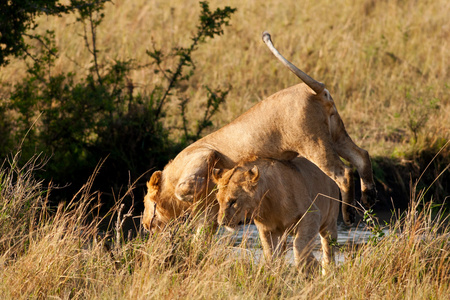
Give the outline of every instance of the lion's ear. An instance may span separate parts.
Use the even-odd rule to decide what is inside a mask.
[[[155,171],[152,175],[150,179],[147,183],[148,190],[149,189],[159,189],[161,181],[162,173],[161,171]]]
[[[224,169],[222,169],[214,168],[212,172],[211,177],[213,181],[213,182],[217,184],[219,180],[220,180],[223,175],[224,171]]]
[[[252,169],[246,172],[247,177],[248,175],[249,181],[250,183],[254,185],[258,182],[260,176],[258,167],[255,165]]]

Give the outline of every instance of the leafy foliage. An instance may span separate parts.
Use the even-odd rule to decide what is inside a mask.
[[[42,36],[35,34],[30,34],[29,31],[36,28],[39,25],[35,22],[35,18],[40,15],[45,15],[49,16],[54,15],[60,16],[65,13],[70,13],[77,10],[81,13],[94,9],[102,8],[105,2],[111,2],[108,0],[86,0],[88,1],[73,0],[68,4],[61,4],[59,0],[16,0],[12,1],[1,1],[0,4],[0,58],[0,66],[8,64],[8,56],[14,56],[18,57],[24,55],[34,57],[29,51],[31,46],[25,42],[24,37],[41,40]]]
[[[144,68],[131,60],[117,60],[112,63],[103,62],[97,43],[97,29],[104,17],[102,10],[106,1],[72,1],[72,6],[77,14],[77,21],[84,24],[83,39],[88,50],[91,54],[93,63],[87,76],[81,79],[76,74],[63,72],[56,74],[51,71],[59,51],[54,43],[54,34],[50,31],[39,37],[44,45],[27,70],[28,74],[24,80],[16,85],[11,97],[11,104],[9,108],[17,117],[14,121],[16,130],[12,134],[12,140],[19,141],[24,140],[23,144],[17,146],[22,148],[22,158],[26,161],[37,152],[52,156],[46,167],[43,177],[61,184],[71,183],[77,190],[101,159],[108,157],[97,182],[103,186],[117,188],[138,177],[154,166],[161,167],[171,158],[189,143],[201,137],[203,130],[212,125],[211,119],[225,100],[229,90],[214,89],[206,86],[206,101],[204,117],[200,120],[187,120],[185,113],[189,99],[179,87],[182,82],[190,79],[196,69],[191,55],[209,38],[221,35],[235,9],[227,7],[211,11],[207,2],[201,2],[201,11],[197,32],[192,38],[189,47],[177,47],[168,51],[167,55],[161,50],[148,51],[157,75],[163,77],[162,83],[153,87],[150,93],[140,92],[130,79],[130,72],[138,68]],[[183,136],[180,140],[169,138],[169,130],[164,123],[167,104],[172,101],[180,101],[181,117]],[[164,69],[166,61],[175,61],[175,66]],[[197,126],[189,126],[192,121]]]
[[[368,243],[375,245],[383,238],[385,234],[383,231],[383,229],[379,224],[375,214],[372,209],[367,209],[369,210],[364,210],[363,221],[366,223],[370,230],[372,234],[369,238]]]

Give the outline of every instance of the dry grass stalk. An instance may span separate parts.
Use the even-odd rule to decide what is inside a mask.
[[[77,298],[102,299],[107,297],[132,299],[165,298],[242,298],[246,299],[279,298],[321,299],[326,298],[376,299],[421,298],[446,299],[450,291],[450,233],[448,221],[442,211],[436,212],[431,205],[420,207],[420,199],[413,199],[410,209],[398,220],[394,220],[390,226],[390,234],[377,242],[363,245],[348,252],[347,261],[332,268],[329,275],[306,278],[294,268],[289,260],[279,259],[268,265],[260,257],[260,250],[249,247],[245,238],[239,246],[234,246],[227,236],[195,235],[193,223],[182,220],[173,223],[165,232],[149,237],[139,235],[133,239],[117,243],[114,249],[107,249],[107,237],[101,233],[99,218],[88,218],[97,206],[91,204],[96,195],[87,189],[80,192],[77,199],[66,205],[60,204],[56,210],[37,220],[36,203],[41,203],[47,193],[42,193],[43,187],[33,180],[33,166],[39,165],[33,160],[25,173],[29,177],[18,180],[4,174],[19,173],[17,165],[3,166],[1,170],[1,215],[0,294],[3,299],[20,299]],[[17,218],[7,218],[6,212],[8,207],[22,207],[27,203],[34,203]],[[111,214],[119,215],[120,206],[116,206]],[[17,195],[9,203],[4,195]],[[22,227],[25,223],[35,225]]]

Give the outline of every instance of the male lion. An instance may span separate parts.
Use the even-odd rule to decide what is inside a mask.
[[[324,270],[335,260],[329,243],[337,238],[337,221],[339,210],[339,189],[332,180],[313,164],[304,158],[297,158],[289,162],[266,159],[258,159],[254,161],[245,162],[228,171],[214,173],[213,178],[218,186],[217,199],[220,206],[218,217],[218,222],[233,230],[240,223],[251,217],[258,229],[265,257],[269,260],[285,251],[286,243],[286,233],[294,234],[294,255],[296,265],[304,264],[312,268],[317,262],[311,252],[315,237],[320,233],[323,255],[322,265]]]
[[[365,205],[370,204],[375,200],[376,192],[370,158],[367,151],[358,147],[348,135],[331,96],[323,84],[313,79],[284,59],[274,47],[268,33],[263,33],[263,39],[274,54],[293,72],[304,82],[278,92],[257,104],[229,124],[197,141],[183,150],[161,171],[154,172],[150,181],[147,198],[153,203],[157,203],[156,210],[164,206],[176,216],[180,210],[185,210],[187,204],[204,198],[211,193],[213,186],[209,176],[214,165],[219,168],[232,169],[239,161],[245,161],[254,156],[282,160],[291,160],[298,156],[306,157],[337,183],[341,191],[343,202],[343,219],[348,226],[353,222],[353,212],[348,206],[354,202],[354,186],[351,169],[342,162],[340,156],[356,166],[361,178],[362,200]],[[215,200],[212,194],[204,203],[210,203]]]

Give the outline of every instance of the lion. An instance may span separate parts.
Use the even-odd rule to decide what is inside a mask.
[[[201,199],[204,206],[214,203],[213,189],[214,185],[210,177],[213,168],[231,169],[241,161],[245,161],[254,156],[287,161],[300,157],[304,157],[313,163],[335,182],[340,187],[343,203],[342,209],[344,222],[350,226],[354,220],[354,210],[349,208],[354,202],[354,183],[351,169],[341,161],[341,157],[355,166],[361,178],[362,201],[366,206],[374,203],[376,191],[370,158],[367,151],[357,146],[349,136],[339,115],[334,102],[329,92],[322,83],[318,82],[290,63],[274,48],[269,34],[264,32],[263,39],[272,52],[293,72],[304,82],[280,91],[258,103],[229,124],[195,142],[183,150],[161,171],[153,173],[149,186],[147,198],[156,205],[157,210],[165,207],[175,215],[187,209],[187,203],[192,204]],[[205,215],[205,219],[215,219],[209,215]]]
[[[209,201],[202,201],[196,202],[194,206],[192,203],[181,201],[176,198],[171,196],[170,193],[174,193],[168,188],[160,188],[162,173],[161,171],[155,171],[147,184],[147,193],[144,198],[144,213],[142,219],[142,223],[145,229],[153,233],[161,232],[172,220],[185,216],[190,215],[196,216],[197,227],[198,231],[206,227],[210,227],[210,231],[214,232],[217,227],[217,215],[219,208],[217,201],[215,201],[215,193],[212,189],[211,195],[206,195],[205,199],[209,199]],[[168,195],[161,195],[159,194],[161,190],[170,194]],[[163,201],[158,201],[159,199],[163,199]]]
[[[259,159],[242,163],[230,170],[226,171],[218,170],[213,173],[213,179],[217,184],[218,188],[217,197],[220,207],[217,221],[228,229],[233,230],[242,222],[246,221],[251,216],[258,230],[266,259],[270,261],[273,257],[278,256],[286,250],[286,232],[294,235],[294,257],[296,266],[306,265],[313,269],[318,263],[312,253],[312,248],[315,237],[320,234],[323,253],[322,268],[324,272],[334,260],[333,252],[330,243],[337,239],[337,220],[339,212],[339,190],[337,186],[331,179],[312,163],[303,158],[297,158],[289,162],[266,159]]]

